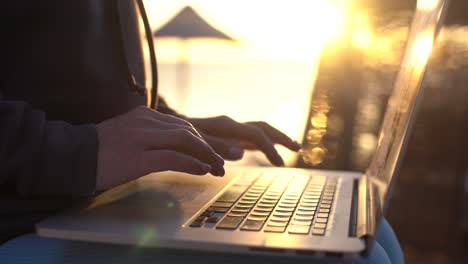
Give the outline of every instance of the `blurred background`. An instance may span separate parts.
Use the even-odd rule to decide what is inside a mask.
[[[264,120],[305,144],[300,156],[279,147],[288,165],[297,167],[362,171],[366,169],[377,144],[378,134],[386,106],[403,53],[410,23],[415,10],[431,4],[432,0],[381,0],[297,0],[293,1],[241,0],[234,1],[222,0],[145,0],[146,7],[154,33],[160,76],[159,91],[172,107],[181,113],[193,117],[227,115],[239,121]],[[464,0],[452,0],[445,24],[433,49],[427,75],[424,81],[424,96],[400,175],[397,182],[387,217],[400,238],[408,263],[466,263],[468,251],[468,184],[467,175],[468,119],[468,2]],[[265,159],[260,153],[249,153],[240,164],[268,165]]]

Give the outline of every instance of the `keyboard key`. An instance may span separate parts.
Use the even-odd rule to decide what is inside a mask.
[[[256,207],[255,210],[261,212],[271,212],[273,209],[273,207],[265,208],[260,207]]]
[[[317,218],[316,221],[316,223],[327,223],[328,222],[328,218]]]
[[[289,208],[279,207],[275,210],[278,212],[294,212],[295,208]]]
[[[250,190],[259,191],[264,191],[266,188],[263,186],[255,186],[255,185],[251,187]]]
[[[259,195],[263,194],[263,191],[249,190],[247,193],[247,195]]]
[[[252,205],[236,205],[235,208],[240,209],[251,209],[253,207],[253,203]]]
[[[321,204],[325,204],[330,205],[332,204],[332,201],[328,200],[322,200]]]
[[[286,222],[280,222],[270,221],[269,220],[268,225],[273,226],[286,227],[288,224],[287,220]]]
[[[278,208],[294,208],[297,206],[294,204],[288,204],[280,203],[278,206]]]
[[[196,218],[190,225],[190,227],[201,227],[204,223],[207,218],[208,217],[200,216]]]
[[[286,229],[286,227],[275,226],[267,225],[264,230],[264,232],[280,233],[284,233]]]
[[[316,208],[317,207],[309,207],[303,206],[299,206],[298,208],[298,212],[300,211],[311,212],[315,212]]]
[[[314,226],[314,228],[323,229],[325,229],[326,228],[326,224],[324,223],[315,223]]]
[[[297,220],[308,221],[312,221],[314,217],[312,216],[314,215],[310,216],[306,216],[296,215],[294,219]]]
[[[271,208],[275,207],[276,204],[274,203],[266,203],[262,202],[258,204],[257,203],[257,207],[262,208]]]
[[[210,206],[215,207],[231,207],[233,204],[234,203],[222,202],[215,202]]]
[[[226,216],[217,226],[216,228],[221,229],[236,229],[242,221],[245,218],[241,217]]]
[[[327,213],[318,213],[317,216],[319,218],[328,218],[329,214]]]
[[[222,218],[220,217],[212,216],[214,217],[210,217],[205,221],[208,223],[215,223],[220,222],[218,221]]]
[[[319,199],[321,195],[322,194],[304,194],[304,198],[317,199]]]
[[[203,222],[195,221],[193,221],[190,225],[190,227],[196,227],[197,228],[202,226],[203,224]]]
[[[298,216],[310,216],[308,217],[312,216],[312,218],[315,214],[315,212],[313,211],[299,211],[295,214]]]
[[[321,189],[318,190],[309,188],[304,191],[304,195],[320,195],[322,191]]]
[[[319,235],[323,236],[325,233],[325,229],[314,228],[312,231],[312,234],[315,235]]]
[[[318,204],[319,203],[307,202],[304,201],[300,203],[300,206],[309,207],[316,207]]]
[[[235,217],[246,217],[248,213],[234,213],[231,211],[228,215],[228,216]]]
[[[291,234],[308,234],[310,231],[310,226],[302,225],[293,225],[289,226],[288,232]]]
[[[244,199],[240,201],[236,204],[238,205],[253,206],[256,202],[256,200],[251,201],[249,200],[244,200]]]
[[[270,195],[277,196],[282,194],[282,191],[269,190],[264,194],[266,195]]]
[[[232,203],[238,200],[246,188],[230,188],[217,199],[218,202],[230,202]]]
[[[226,213],[229,209],[230,208],[224,207],[210,207],[209,210],[210,210],[217,213]]]
[[[319,200],[320,199],[303,198],[302,201],[304,202],[318,204]]]
[[[237,207],[232,208],[234,209],[230,211],[232,212],[235,213],[246,213],[250,212],[250,208],[246,209],[247,208],[240,208],[236,206]]]
[[[289,222],[290,218],[289,216],[280,216],[282,217],[276,216],[274,216],[270,218],[270,221],[279,222],[287,222],[285,223]]]
[[[277,200],[282,196],[280,195],[264,195],[263,198],[266,199],[273,199]]]
[[[260,231],[262,229],[264,222],[264,221],[247,220],[243,225],[241,228],[241,230],[252,231]]]
[[[244,201],[245,202],[255,202],[259,199],[258,198],[254,198],[246,197],[244,196],[241,200],[240,202]]]
[[[319,208],[319,213],[329,213],[330,211],[330,209],[321,208],[320,210]]]
[[[290,217],[292,214],[292,212],[281,212],[275,211],[273,214],[273,216],[282,217],[287,216],[285,217]]]
[[[284,200],[280,202],[280,205],[287,206],[294,206],[294,208],[297,204],[297,202],[292,201],[288,201]]]
[[[269,216],[270,214],[269,212],[265,212],[254,210],[251,214],[251,216],[257,216],[262,217]]]
[[[204,217],[209,217],[213,215],[214,213],[214,211],[212,211],[208,209],[209,210],[206,210],[200,215]]]
[[[298,220],[294,220],[292,223],[292,225],[303,225],[310,226],[312,225],[312,221],[306,221]]]
[[[331,205],[329,204],[321,204],[320,208],[321,206],[321,208],[330,209],[331,207]]]
[[[266,221],[268,217],[266,216],[250,216],[246,219],[250,220],[257,221]]]

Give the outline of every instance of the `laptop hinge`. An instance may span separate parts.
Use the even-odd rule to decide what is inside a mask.
[[[367,245],[365,249],[369,249],[374,240],[374,236],[376,227],[376,221],[374,213],[373,208],[374,203],[372,202],[375,197],[373,197],[373,193],[369,187],[370,182],[368,176],[364,175],[359,179],[358,184],[358,198],[357,209],[356,232],[356,237],[364,239]],[[364,254],[368,254],[365,251]]]

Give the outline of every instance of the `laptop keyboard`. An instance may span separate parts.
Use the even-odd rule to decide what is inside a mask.
[[[263,174],[257,177],[242,176],[232,185],[212,204],[189,225],[193,228],[212,228],[228,230],[297,234],[302,235],[315,235],[322,236],[326,234],[326,229],[336,190],[337,178],[332,178],[320,176],[288,176]]]

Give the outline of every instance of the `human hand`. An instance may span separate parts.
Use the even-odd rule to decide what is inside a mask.
[[[199,175],[203,175],[210,172],[214,175],[220,176],[224,175],[224,160],[212,148],[189,122],[172,116],[160,113],[146,107],[139,107],[129,112],[103,122],[97,125],[97,131],[99,143],[96,190],[101,191],[136,179],[150,173],[170,170]]]
[[[187,118],[202,135],[213,148],[216,152],[226,159],[231,160],[237,160],[243,157],[244,149],[254,149],[261,150],[267,157],[271,163],[277,166],[284,166],[284,162],[274,147],[274,144],[279,144],[284,146],[293,151],[298,151],[301,147],[301,145],[265,122],[255,122],[239,123],[228,117],[224,116],[209,118]]]

